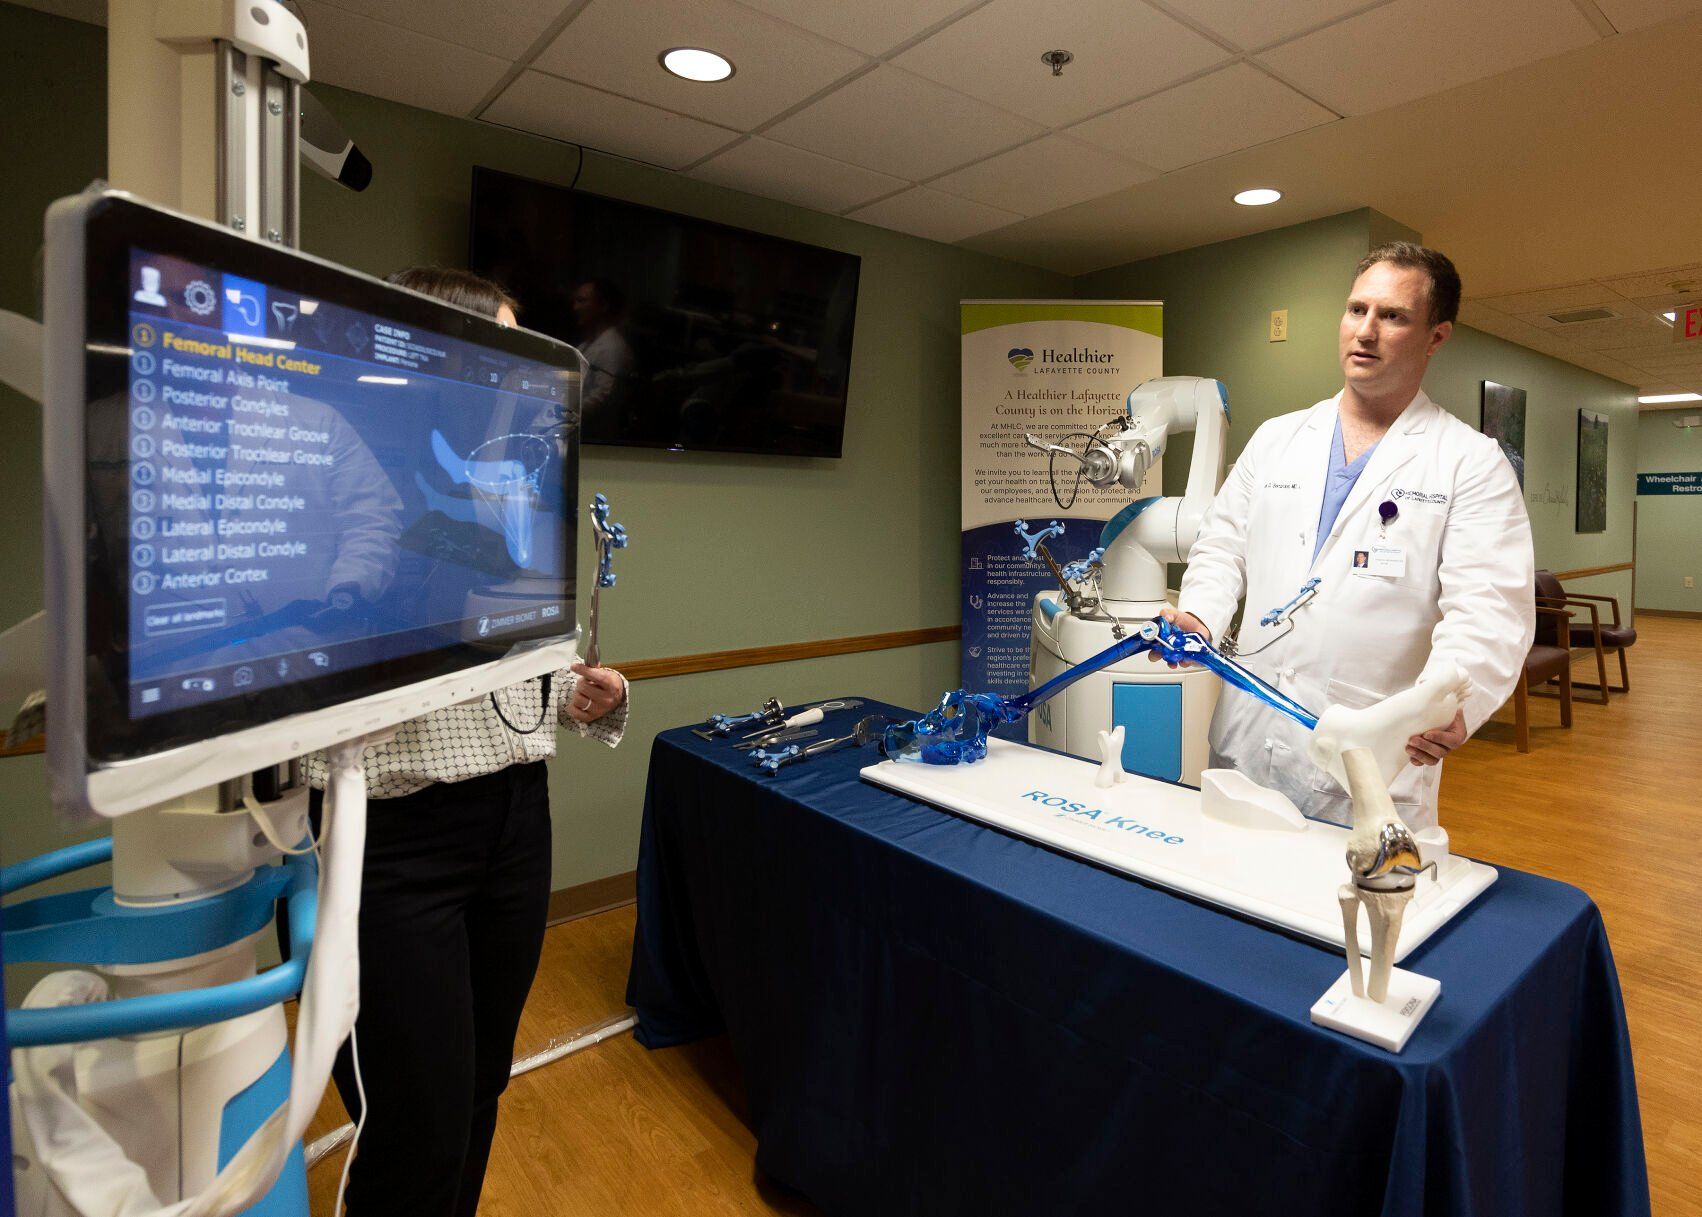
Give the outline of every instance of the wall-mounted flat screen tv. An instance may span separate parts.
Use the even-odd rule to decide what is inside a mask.
[[[521,324],[575,344],[587,358],[581,438],[584,443],[823,457],[841,456],[860,257],[482,168],[474,168],[470,267],[506,287],[521,302]]]

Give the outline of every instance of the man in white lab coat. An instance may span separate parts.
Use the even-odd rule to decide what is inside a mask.
[[[1430,359],[1452,333],[1460,296],[1460,278],[1447,257],[1403,241],[1374,249],[1359,266],[1341,320],[1338,352],[1346,383],[1336,397],[1265,423],[1254,433],[1207,515],[1192,551],[1173,618],[1179,626],[1221,639],[1244,596],[1247,606],[1237,639],[1242,662],[1316,713],[1333,704],[1364,706],[1415,683],[1429,660],[1453,660],[1470,676],[1473,693],[1454,723],[1408,740],[1409,765],[1390,787],[1398,811],[1414,829],[1436,823],[1440,762],[1503,703],[1520,677],[1534,631],[1533,555],[1529,520],[1516,476],[1496,443],[1434,404],[1420,388]],[[1346,790],[1306,757],[1307,730],[1250,698],[1228,690],[1218,701],[1210,736],[1213,765],[1233,767],[1289,797],[1308,815],[1348,824],[1352,815]],[[1267,626],[1260,619],[1299,597],[1303,601]]]

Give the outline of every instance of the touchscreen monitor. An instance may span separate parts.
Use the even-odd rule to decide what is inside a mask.
[[[82,586],[61,605],[79,617],[83,747],[91,767],[150,755],[484,664],[526,643],[574,632],[580,359],[574,348],[308,257],[113,195],[80,203],[80,284],[82,336],[76,434],[47,470],[51,496],[74,496],[81,518],[79,554],[65,557],[64,577]]]

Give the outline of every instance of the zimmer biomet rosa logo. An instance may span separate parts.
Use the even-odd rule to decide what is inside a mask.
[[[1013,348],[1008,352],[1007,357],[1012,366],[1020,371],[1025,369],[1033,362],[1034,354],[1030,348]]]

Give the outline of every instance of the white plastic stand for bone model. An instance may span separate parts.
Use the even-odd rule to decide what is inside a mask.
[[[1438,981],[1392,967],[1406,906],[1413,897],[1417,883],[1413,875],[1396,873],[1371,878],[1370,865],[1378,856],[1385,826],[1400,824],[1372,748],[1354,747],[1336,755],[1352,797],[1354,824],[1349,838],[1348,859],[1356,879],[1338,888],[1348,969],[1311,1009],[1311,1020],[1398,1053],[1441,992]],[[1359,906],[1363,905],[1371,930],[1371,957],[1368,977],[1362,976],[1358,928]]]
[[[1098,731],[1097,735],[1101,757],[1101,763],[1094,783],[1099,789],[1113,787],[1127,780],[1128,775],[1123,766],[1122,757],[1125,735],[1124,727],[1120,724],[1110,731]]]
[[[1394,969],[1390,976],[1387,998],[1379,1003],[1353,994],[1350,973],[1344,973],[1313,1006],[1310,1013],[1312,1022],[1383,1048],[1392,1053],[1400,1053],[1417,1027],[1440,995],[1441,985],[1438,980],[1402,969]]]
[[[1305,830],[1308,821],[1286,796],[1279,792],[1259,785],[1240,771],[1232,769],[1207,769],[1202,772],[1200,789],[1201,809],[1205,816],[1233,827],[1263,831],[1301,832]]]

